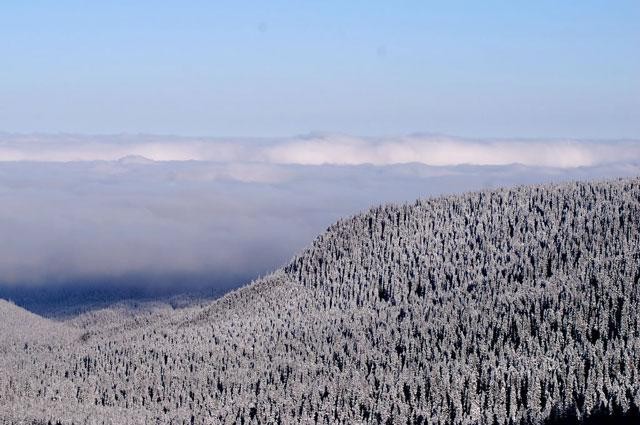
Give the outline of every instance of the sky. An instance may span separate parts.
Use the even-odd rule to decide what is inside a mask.
[[[65,0],[53,1],[7,1],[0,5],[0,130],[8,133],[167,134],[228,137],[233,136],[283,137],[319,131],[367,136],[391,136],[426,132],[471,137],[505,137],[612,139],[640,137],[640,3],[636,1],[446,1],[196,1],[151,0],[94,2]]]

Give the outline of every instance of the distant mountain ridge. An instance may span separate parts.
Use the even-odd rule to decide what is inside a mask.
[[[30,423],[225,423],[518,424],[577,423],[596,416],[638,418],[640,393],[640,178],[601,182],[519,187],[423,200],[410,204],[381,206],[334,224],[285,268],[205,306],[146,312],[147,318],[104,313],[62,326],[79,332],[72,343],[40,349],[15,347],[15,354],[0,369],[0,419]],[[121,322],[106,328],[90,324],[102,317]]]

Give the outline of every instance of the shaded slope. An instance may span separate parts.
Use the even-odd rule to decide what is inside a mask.
[[[156,322],[141,322],[118,333],[101,334],[57,352],[24,354],[18,367],[4,372],[13,382],[13,399],[0,399],[0,415],[78,423],[90,418],[105,423],[147,422],[174,423],[541,423],[569,413],[579,420],[594,413],[627,412],[640,406],[640,284],[640,180],[633,180],[520,188],[419,201],[410,205],[379,207],[334,225],[286,268],[204,307],[176,311]],[[7,381],[0,380],[0,394],[8,394]]]

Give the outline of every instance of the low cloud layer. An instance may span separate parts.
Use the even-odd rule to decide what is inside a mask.
[[[378,203],[411,201],[420,197],[522,183],[640,175],[640,148],[636,142],[622,142],[472,141],[413,137],[383,140],[367,140],[344,137],[313,136],[282,140],[202,140],[144,136],[95,137],[65,136],[0,136],[0,285],[35,285],[93,281],[110,282],[129,275],[160,282],[167,276],[194,276],[205,285],[239,284],[280,266],[338,218],[358,212]]]
[[[433,166],[476,165],[501,165],[518,164],[530,166],[569,168],[595,165],[631,159],[640,159],[640,143],[627,142],[607,143],[602,142],[550,141],[478,141],[439,137],[411,137],[383,140],[369,140],[339,137],[328,137],[288,141],[272,146],[266,150],[266,157],[270,162],[312,165],[327,164],[353,165],[364,164],[384,165],[414,163]]]
[[[294,138],[272,139],[203,139],[160,136],[30,136],[0,135],[0,161],[68,162],[73,161],[113,161],[125,158],[134,160],[175,161],[244,162],[299,165],[389,165],[415,163],[433,166],[474,165],[501,165],[518,164],[530,166],[568,168],[593,166],[621,161],[640,160],[640,141],[518,140],[473,140],[439,136],[411,136],[391,138],[368,139],[336,135],[311,135]]]

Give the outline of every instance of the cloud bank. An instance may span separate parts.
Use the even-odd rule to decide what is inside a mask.
[[[334,221],[380,203],[412,201],[420,197],[516,184],[590,178],[605,178],[640,174],[640,144],[634,142],[477,141],[419,136],[373,140],[339,136],[310,136],[277,140],[208,140],[145,136],[0,136],[0,285],[49,285],[79,282],[115,282],[129,275],[151,283],[174,282],[166,276],[191,276],[201,284],[213,286],[237,285],[281,266]]]
[[[418,163],[431,166],[476,165],[501,165],[518,164],[530,166],[567,168],[591,166],[621,161],[640,160],[640,141],[516,140],[473,140],[439,136],[411,136],[391,138],[366,139],[339,135],[325,135],[321,134],[279,139],[203,139],[160,136],[32,136],[0,135],[0,161],[68,162],[75,161],[114,161],[123,158],[144,158],[155,161],[253,162],[271,164],[308,165],[357,165],[370,164],[378,166],[412,163]]]

